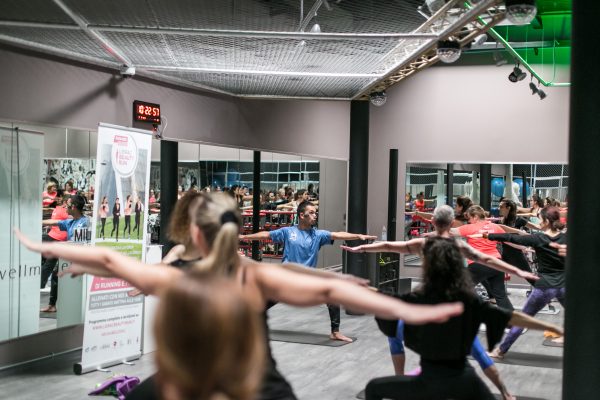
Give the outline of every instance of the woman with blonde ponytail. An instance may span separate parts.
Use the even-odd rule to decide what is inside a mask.
[[[106,277],[116,277],[126,280],[147,294],[157,294],[164,297],[165,290],[187,274],[205,273],[209,276],[219,276],[236,283],[247,297],[247,302],[257,314],[263,313],[266,327],[266,309],[269,301],[277,301],[296,306],[313,306],[321,304],[338,304],[356,312],[371,314],[386,319],[403,319],[409,324],[423,324],[433,322],[442,322],[462,312],[462,303],[449,303],[432,306],[411,304],[377,293],[338,274],[321,272],[291,264],[279,264],[259,263],[241,256],[237,253],[239,228],[241,224],[241,217],[234,200],[221,193],[208,194],[204,193],[190,205],[190,222],[189,230],[192,242],[201,260],[191,264],[188,272],[163,265],[149,265],[106,248],[92,247],[83,252],[79,246],[56,243],[35,243],[16,231],[16,235],[27,248],[47,256],[56,255],[73,263],[64,273],[79,275],[85,273]],[[276,369],[274,361],[267,346],[266,370],[258,398],[262,400],[270,399],[287,400],[296,399],[291,387]],[[268,337],[264,335],[263,341],[268,342]],[[239,340],[244,340],[244,335],[240,335]],[[200,381],[204,377],[197,375]]]

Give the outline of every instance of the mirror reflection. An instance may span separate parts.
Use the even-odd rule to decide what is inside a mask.
[[[14,224],[30,237],[48,241],[70,241],[68,232],[60,229],[59,223],[77,218],[92,218],[95,187],[97,133],[73,129],[0,122],[3,155],[0,176],[8,190],[1,198],[4,221],[10,221],[3,231],[3,237],[13,238],[11,228]],[[0,341],[84,322],[86,286],[82,277],[75,278],[58,276],[69,264],[63,260],[41,258],[33,253],[20,251],[19,246],[14,240],[7,240],[8,246],[0,266],[0,292],[3,301],[0,310]],[[318,207],[318,226],[334,231],[345,231],[346,178],[347,166],[345,161],[323,159],[267,152],[262,152],[260,174],[260,230],[270,230],[294,224],[297,205],[308,198]],[[253,151],[194,143],[181,143],[178,148],[178,198],[190,191],[219,191],[228,193],[237,199],[244,216],[244,231],[249,233],[252,229]],[[153,141],[150,177],[149,217],[148,227],[150,245],[159,243],[161,190],[160,179],[160,141]],[[112,205],[107,203],[104,212],[100,212],[97,227],[101,238],[113,228]],[[320,253],[319,267],[339,264],[342,251],[333,245]],[[283,248],[260,242],[260,256],[267,261],[281,262]],[[33,272],[18,276],[13,266],[26,264]],[[84,200],[78,215],[74,215],[74,196],[81,196]],[[240,242],[241,251],[250,256],[250,244]],[[39,154],[33,157],[31,152],[37,148]]]
[[[494,222],[513,224],[516,217],[526,220],[523,230],[534,230],[539,227],[539,212],[546,205],[554,205],[560,208],[566,221],[569,175],[568,166],[563,164],[425,164],[421,163],[406,165],[405,196],[404,239],[409,240],[432,231],[431,214],[437,205],[448,204],[454,208],[456,217],[455,226],[459,226],[468,222],[465,211],[472,205],[481,205],[485,210],[486,218]],[[405,256],[405,266],[420,266],[421,262],[419,256]],[[514,217],[507,214],[508,208],[501,204],[504,199],[514,202]],[[448,184],[452,200],[448,201]],[[485,179],[482,185],[482,175]]]

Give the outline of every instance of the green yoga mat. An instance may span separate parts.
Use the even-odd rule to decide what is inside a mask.
[[[270,340],[275,341],[316,345],[335,347],[339,347],[352,343],[336,340],[331,340],[327,334],[320,334],[303,332],[280,330],[270,330],[269,333]],[[357,341],[357,338],[353,337],[353,341]]]

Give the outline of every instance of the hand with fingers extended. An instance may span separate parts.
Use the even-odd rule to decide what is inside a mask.
[[[536,275],[530,272],[521,270],[519,269],[517,273],[515,274],[520,277],[527,280],[536,281],[540,279],[539,276]]]
[[[364,249],[363,249],[362,245],[357,246],[353,247],[348,246],[344,245],[342,245],[339,247],[343,250],[353,253],[364,253]]]
[[[566,257],[567,255],[567,245],[565,244],[561,244],[552,242],[552,243],[549,244],[550,246],[558,250],[558,254],[563,257]]]
[[[29,250],[34,252],[39,253],[46,258],[58,258],[57,254],[53,252],[53,244],[50,242],[37,242],[33,241],[21,232],[18,228],[14,227],[14,233],[18,240]]]
[[[368,235],[360,234],[358,236],[359,240],[376,240],[377,238],[377,236],[372,235]]]

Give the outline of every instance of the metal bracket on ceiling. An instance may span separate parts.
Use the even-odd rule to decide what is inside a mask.
[[[352,99],[367,99],[371,91],[382,91],[421,70],[436,63],[438,59],[435,51],[438,41],[452,37],[460,41],[461,47],[473,40],[476,36],[488,30],[504,18],[504,11],[498,7],[504,0],[483,0],[472,6],[463,0],[456,0],[448,2],[441,8],[427,21],[414,31],[414,33],[433,30],[437,27],[442,29],[437,33],[436,40],[428,40],[425,44],[421,45],[417,56],[403,59],[398,65],[393,68],[380,79],[372,82],[359,91]],[[477,23],[483,14],[489,22],[485,25]],[[449,12],[453,14],[451,22],[448,17]],[[456,15],[457,7],[460,7],[460,14]],[[464,30],[465,26],[469,30]]]

